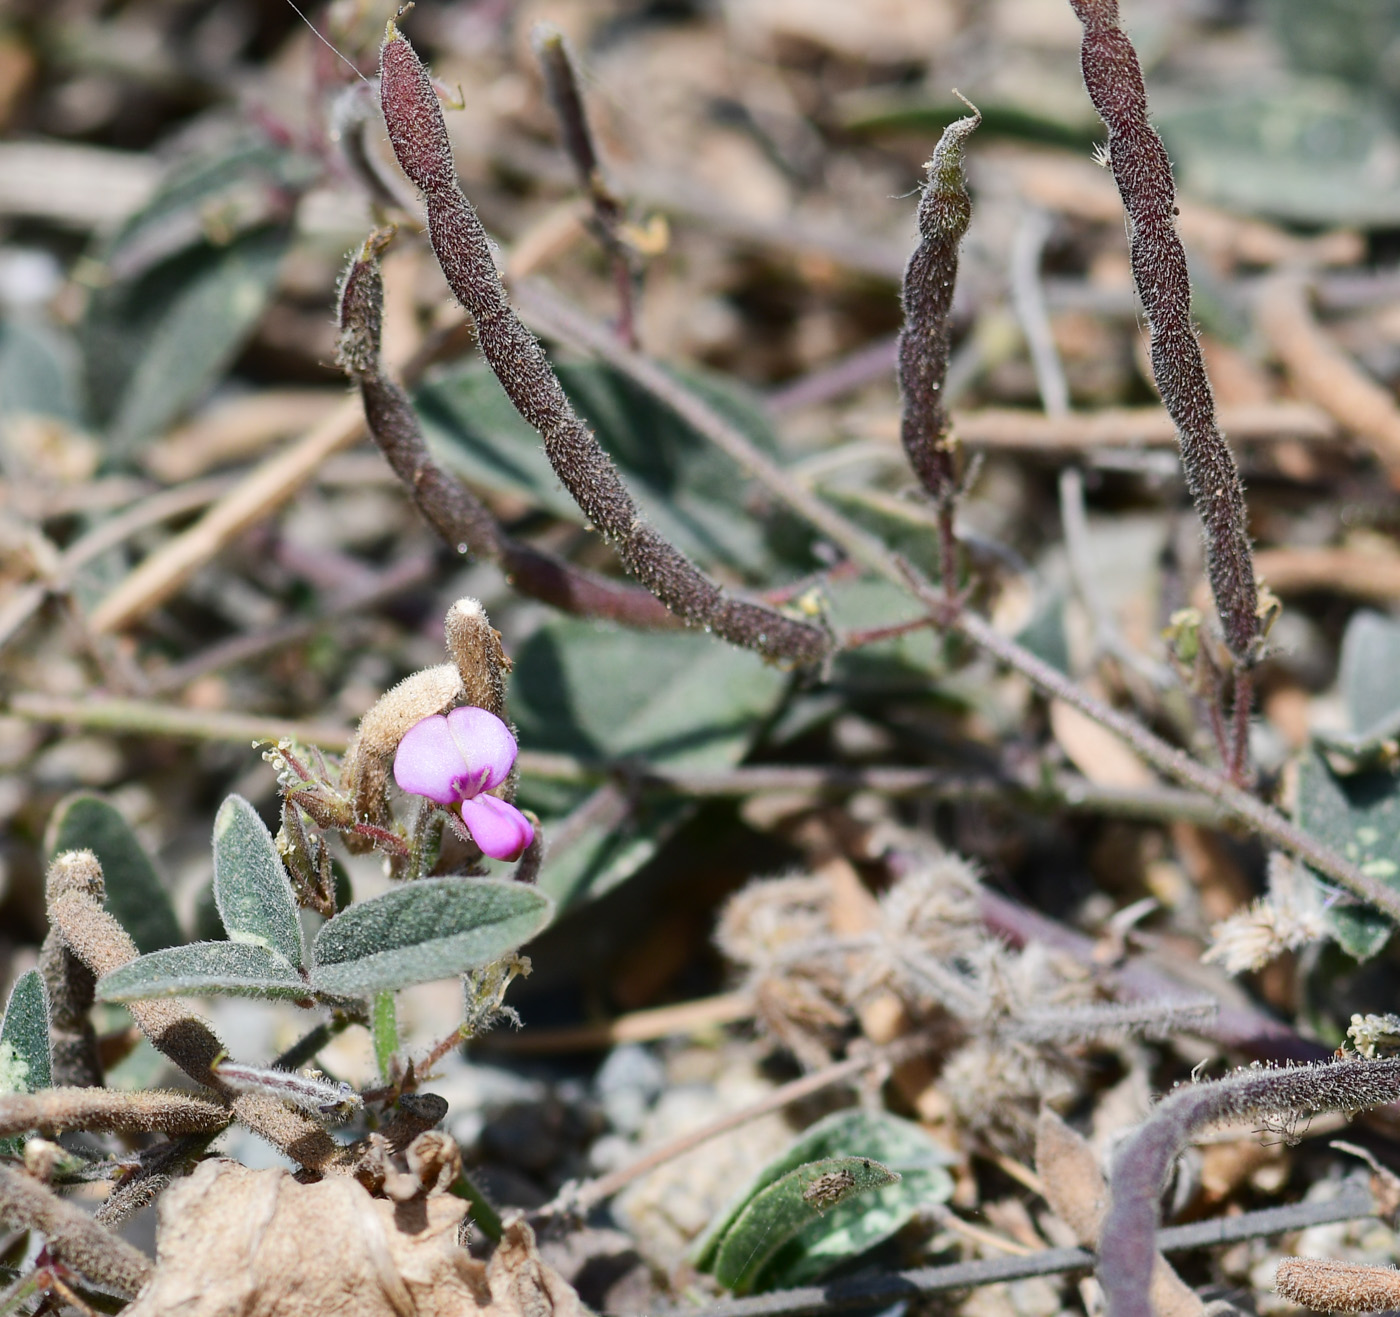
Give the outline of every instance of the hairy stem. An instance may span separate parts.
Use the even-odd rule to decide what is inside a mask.
[[[173,999],[128,1002],[127,1009],[148,1040],[195,1081],[218,1092],[228,1101],[233,1117],[309,1170],[326,1171],[344,1162],[343,1151],[319,1124],[274,1098],[252,1093],[233,1095],[221,1084],[213,1068],[227,1049],[208,1025]],[[68,851],[57,856],[50,867],[46,886],[49,920],[71,950],[99,978],[136,959],[139,951],[122,926],[102,906],[104,888],[101,866],[91,851]]]
[[[13,1094],[0,1097],[0,1137],[33,1131],[52,1137],[64,1131],[78,1129],[90,1132],[132,1131],[177,1134],[222,1130],[230,1121],[229,1111],[220,1104],[185,1093],[163,1090],[129,1092],[89,1087],[56,1087],[29,1094]]]
[[[134,1297],[153,1275],[151,1259],[94,1221],[86,1212],[56,1196],[47,1186],[17,1170],[0,1166],[0,1223],[10,1229],[33,1229],[45,1237],[50,1255],[94,1282],[127,1297]]]
[[[1109,1317],[1154,1317],[1148,1289],[1157,1248],[1156,1237],[1160,1199],[1172,1164],[1194,1133],[1215,1120],[1272,1117],[1287,1121],[1332,1111],[1353,1112],[1400,1100],[1400,1057],[1380,1060],[1358,1059],[1280,1069],[1251,1068],[1217,1081],[1184,1086],[1159,1103],[1144,1123],[1118,1147],[1111,1176],[1111,1200],[1101,1234],[1098,1273],[1105,1292]]]

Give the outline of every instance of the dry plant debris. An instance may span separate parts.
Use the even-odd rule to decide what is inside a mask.
[[[723,5],[554,0],[411,7],[17,1],[0,19],[0,1224],[0,1313],[697,1313],[765,1317],[856,1307],[1127,1317],[1394,1307],[1396,1118],[1400,968],[1400,517],[1396,517],[1400,152],[1392,8],[1334,0],[1126,8],[1111,0],[779,0]]]

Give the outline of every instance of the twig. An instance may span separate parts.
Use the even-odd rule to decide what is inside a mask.
[[[991,408],[954,412],[953,426],[964,446],[1059,456],[1083,453],[1106,447],[1176,447],[1176,431],[1171,419],[1160,407],[1107,408],[1063,418],[1048,417],[1027,409]],[[1323,410],[1309,404],[1286,402],[1221,407],[1220,424],[1236,442],[1268,443],[1293,440],[1322,444],[1336,443],[1339,428]],[[893,430],[895,422],[891,415],[888,427]]]
[[[893,375],[898,357],[898,336],[889,336],[862,347],[799,378],[770,391],[764,399],[770,413],[778,415],[831,401],[864,385]]]
[[[539,1212],[550,1215],[567,1210],[585,1211],[609,1198],[640,1177],[720,1135],[834,1085],[852,1079],[879,1065],[895,1066],[932,1048],[937,1040],[917,1034],[851,1058],[775,1088],[760,1099],[666,1143],[627,1166],[565,1191]]]
[[[749,993],[735,992],[626,1014],[606,1023],[547,1029],[532,1028],[522,1033],[495,1033],[484,1036],[476,1045],[487,1051],[517,1054],[551,1053],[608,1048],[622,1043],[655,1041],[662,1038],[699,1032],[748,1019],[754,1014],[753,1000]]]
[[[263,630],[235,636],[206,648],[186,659],[148,677],[149,690],[152,695],[168,694],[182,689],[199,677],[305,641],[333,621],[348,614],[364,614],[382,603],[402,596],[403,592],[429,579],[436,566],[430,556],[416,556],[401,561],[376,574],[367,584],[337,592],[314,617],[283,623]]]
[[[1070,414],[1070,393],[1053,334],[1040,277],[1040,265],[1045,244],[1054,228],[1050,218],[1043,210],[1030,209],[1022,216],[1012,243],[1010,279],[1011,300],[1025,337],[1043,409],[1051,419],[1063,419]]]
[[[74,699],[21,692],[12,698],[7,711],[32,721],[70,724],[117,733],[130,733],[198,740],[251,741],[288,739],[334,751],[348,747],[353,729],[252,715],[197,710],[151,702],[114,698]]]
[[[836,1281],[695,1308],[673,1308],[659,1317],[795,1317],[860,1308],[878,1310],[903,1299],[955,1289],[966,1289],[1033,1276],[1090,1270],[1095,1264],[1094,1253],[1078,1248],[1055,1248],[1035,1252],[1023,1257],[988,1259]],[[1333,1200],[1265,1209],[1159,1230],[1156,1245],[1162,1252],[1176,1252],[1222,1245],[1327,1224],[1368,1218],[1377,1215],[1376,1203],[1363,1183],[1353,1181]]]
[[[99,633],[120,630],[131,625],[176,593],[189,579],[243,531],[289,501],[326,460],[364,434],[364,416],[358,399],[348,398],[304,436],[248,473],[194,525],[161,546],[113,589],[91,614],[90,625]],[[411,380],[427,365],[427,354],[420,350],[410,360],[393,362]],[[405,341],[404,352],[412,346]]]
[[[904,561],[792,479],[787,472],[755,449],[746,437],[676,379],[645,358],[625,349],[606,331],[533,282],[518,289],[517,298],[535,323],[602,357],[684,417],[689,424],[766,485],[772,493],[859,562],[886,579],[906,587],[927,606],[934,617],[1027,678],[1046,694],[1064,699],[1123,738],[1145,760],[1169,776],[1217,801],[1227,812],[1395,918],[1400,919],[1400,897],[1253,796],[1090,694],[977,616],[963,609],[950,619],[946,601]]]
[[[1291,381],[1305,398],[1326,410],[1341,425],[1361,437],[1388,472],[1393,485],[1400,481],[1400,410],[1391,391],[1367,375],[1318,324],[1310,309],[1306,279],[1298,273],[1283,273],[1265,281],[1256,301],[1255,323],[1287,371]]]
[[[230,479],[218,477],[155,493],[100,523],[68,547],[60,557],[50,578],[13,595],[0,612],[0,647],[7,643],[50,594],[67,591],[81,567],[146,527],[178,516],[209,504],[229,487]]]
[[[1311,591],[1335,592],[1354,597],[1384,601],[1400,597],[1400,557],[1360,550],[1344,548],[1282,547],[1259,551],[1255,563],[1261,577],[1277,595],[1296,594]]]
[[[1184,1085],[1162,1100],[1118,1148],[1111,1176],[1111,1201],[1101,1232],[1098,1274],[1105,1292],[1110,1317],[1154,1317],[1147,1290],[1156,1251],[1159,1202],[1171,1166],[1194,1132],[1217,1119],[1249,1117],[1290,1121],[1302,1116],[1334,1111],[1352,1112],[1400,1100],[1400,1057],[1375,1060],[1356,1059],[1279,1069],[1253,1067],[1212,1082]]]

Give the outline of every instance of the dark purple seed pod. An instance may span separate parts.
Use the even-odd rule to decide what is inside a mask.
[[[1080,59],[1086,88],[1108,131],[1109,161],[1130,221],[1130,256],[1134,278],[1151,330],[1151,366],[1162,400],[1177,429],[1185,480],[1205,530],[1208,573],[1227,644],[1236,662],[1247,666],[1257,658],[1262,636],[1243,489],[1234,458],[1218,426],[1214,400],[1191,317],[1189,273],[1184,251],[1175,228],[1175,192],[1170,162],[1163,143],[1148,121],[1145,85],[1136,52],[1118,24],[1117,0],[1070,0],[1084,28]]]
[[[474,319],[480,350],[519,414],[539,432],[553,469],[594,526],[611,541],[628,570],[673,613],[689,624],[707,627],[731,643],[755,650],[766,658],[800,664],[819,663],[830,651],[834,640],[825,628],[789,617],[763,605],[730,598],[648,525],[598,440],[576,414],[538,342],[509,305],[481,222],[457,185],[447,133],[431,80],[411,45],[390,22],[381,56],[381,99],[391,144],[404,171],[424,194],[430,241],[453,294]]]

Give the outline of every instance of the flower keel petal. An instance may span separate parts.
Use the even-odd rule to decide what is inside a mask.
[[[462,754],[450,730],[447,718],[441,715],[432,715],[416,724],[405,734],[396,751],[394,763],[394,777],[400,788],[409,793],[425,796],[442,805],[454,804],[461,797],[453,782],[467,771]]]
[[[461,808],[463,820],[473,839],[485,855],[502,860],[517,859],[534,838],[534,829],[524,814],[513,805],[490,795],[482,795],[463,802]]]

